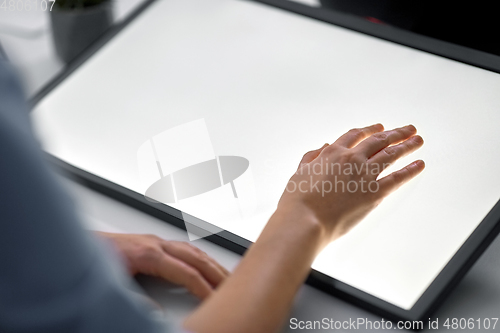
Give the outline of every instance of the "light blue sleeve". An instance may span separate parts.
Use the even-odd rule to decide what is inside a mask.
[[[128,289],[132,282],[111,252],[80,225],[72,203],[57,182],[55,177],[43,161],[42,153],[30,127],[27,107],[18,82],[6,62],[0,59],[0,332],[43,332],[58,333],[62,332],[81,333],[173,332],[164,325],[154,320],[145,304],[141,304]]]

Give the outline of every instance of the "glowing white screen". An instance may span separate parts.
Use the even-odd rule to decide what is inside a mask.
[[[220,156],[241,156],[251,163],[243,175],[234,180],[234,189],[228,184],[170,205],[250,240],[255,240],[275,208],[286,184],[304,153],[334,140],[350,128],[381,122],[388,128],[413,123],[426,142],[420,151],[402,160],[395,168],[421,157],[428,165],[424,172],[385,201],[347,236],[337,241],[322,252],[313,265],[315,269],[405,309],[411,308],[428,286],[500,197],[500,158],[497,152],[500,134],[496,127],[500,122],[500,78],[497,74],[280,10],[250,2],[233,0],[163,0],[153,5],[41,101],[33,115],[34,124],[47,151],[76,166],[140,193],[159,178],[156,160],[171,171],[215,158],[220,169]],[[197,160],[183,154],[184,147],[189,151],[198,141],[202,152]],[[151,141],[160,152],[153,152]]]

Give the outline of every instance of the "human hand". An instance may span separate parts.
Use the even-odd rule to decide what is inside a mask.
[[[186,287],[189,291],[200,299],[204,299],[212,293],[213,291],[229,274],[227,270],[204,252],[188,243],[184,242],[164,240],[154,235],[130,234],[121,234],[98,232],[99,235],[108,239],[114,244],[118,251],[124,258],[130,273],[134,275],[139,273],[162,278],[170,282]]]
[[[423,139],[416,134],[416,128],[412,125],[384,132],[381,123],[364,128],[350,130],[331,145],[326,144],[319,149],[306,153],[301,161],[297,171],[291,178],[284,193],[279,202],[277,212],[295,215],[303,214],[314,217],[322,226],[325,232],[325,244],[344,235],[360,221],[388,195],[421,172],[426,167],[422,160],[415,161],[403,168],[381,179],[377,179],[382,171],[402,157],[420,148],[423,144]]]

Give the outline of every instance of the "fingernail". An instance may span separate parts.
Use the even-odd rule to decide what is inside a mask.
[[[423,143],[424,141],[422,137],[418,135],[417,135],[413,137],[413,140],[417,143]]]
[[[414,165],[417,166],[421,167],[425,167],[425,162],[422,160],[418,160],[414,162]]]

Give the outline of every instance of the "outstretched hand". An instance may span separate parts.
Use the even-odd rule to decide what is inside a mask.
[[[329,236],[327,243],[343,235],[360,221],[388,195],[421,172],[425,166],[423,160],[418,160],[380,179],[381,172],[402,157],[420,148],[423,144],[423,139],[416,132],[416,128],[412,125],[386,131],[380,123],[365,128],[353,129],[343,135],[332,144],[325,144],[321,148],[309,152],[304,155],[296,173],[292,176],[278,206],[278,211],[290,212],[296,215],[298,209],[302,209],[312,214],[325,228]]]

